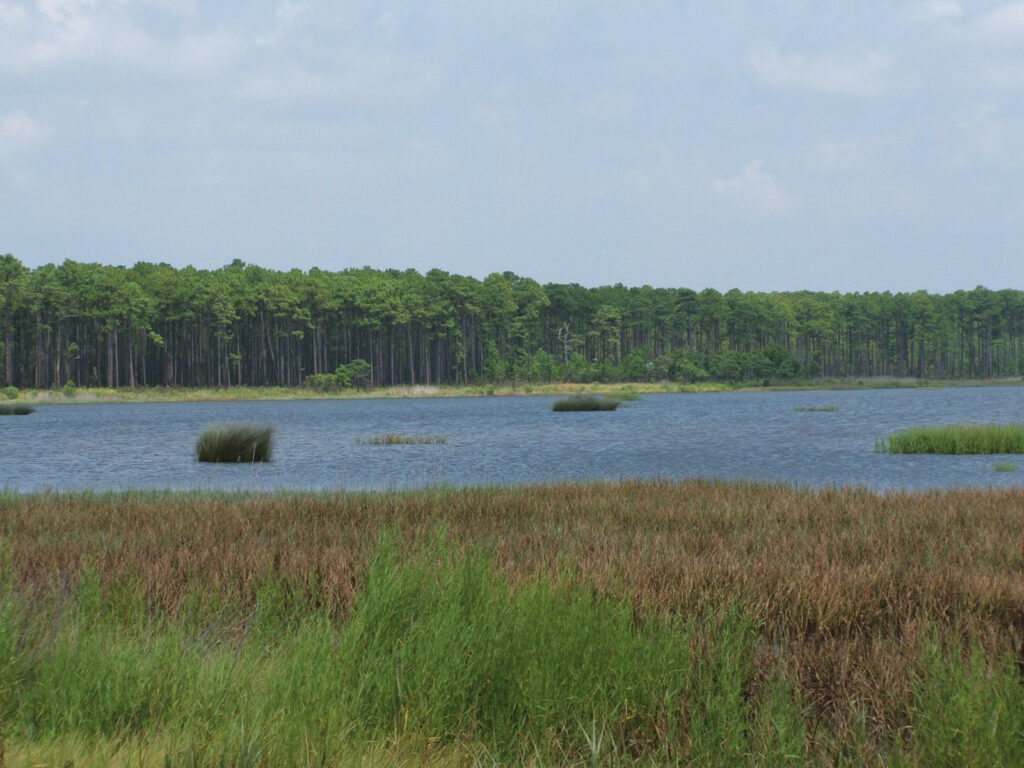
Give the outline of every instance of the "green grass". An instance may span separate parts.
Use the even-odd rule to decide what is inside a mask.
[[[996,471],[1005,472],[1009,472],[1016,471],[1018,467],[1013,463],[997,463],[992,467]]]
[[[245,424],[227,424],[208,428],[199,437],[196,444],[196,455],[199,462],[229,463],[246,463],[271,461],[273,427]]]
[[[0,404],[0,416],[11,415],[27,415],[35,412],[35,408],[26,404],[16,404],[12,405],[6,404]]]
[[[446,444],[448,441],[446,437],[442,435],[424,435],[418,436],[387,433],[366,438],[357,439],[356,443],[372,445],[402,445],[425,444]]]
[[[0,719],[3,723],[8,765],[204,765],[285,766],[367,764],[357,757],[376,754],[380,764],[394,764],[394,751],[411,744],[410,764],[630,765],[1019,765],[1024,764],[1024,692],[1012,657],[989,658],[978,645],[951,645],[937,635],[923,641],[911,684],[914,703],[899,734],[868,757],[852,728],[847,743],[830,744],[820,729],[811,741],[808,707],[793,677],[761,644],[756,623],[734,602],[706,606],[699,617],[654,612],[638,617],[631,600],[612,586],[598,592],[566,574],[514,584],[495,570],[493,556],[481,551],[461,552],[442,538],[403,555],[394,535],[384,532],[348,618],[341,621],[325,612],[307,586],[261,574],[255,607],[243,612],[227,600],[184,604],[175,615],[150,608],[143,594],[130,584],[106,585],[88,570],[72,585],[54,582],[48,593],[18,596],[9,571],[0,578]]]
[[[1024,453],[1024,425],[1014,424],[1005,425],[991,424],[958,424],[946,426],[915,427],[890,435],[887,440],[876,440],[876,451],[892,453],[949,454],[997,454]]]
[[[552,405],[552,410],[558,412],[601,411],[612,411],[619,407],[621,401],[615,398],[586,395],[580,395],[557,400]]]

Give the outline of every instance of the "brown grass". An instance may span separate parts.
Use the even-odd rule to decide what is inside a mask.
[[[517,581],[540,573],[630,595],[637,611],[700,616],[727,600],[739,600],[762,624],[761,654],[766,669],[779,660],[794,674],[818,717],[834,725],[856,705],[879,730],[903,722],[911,702],[910,679],[924,637],[937,628],[954,643],[970,636],[992,653],[1016,653],[1024,635],[1024,490],[973,490],[878,494],[864,490],[795,490],[778,486],[695,481],[672,483],[654,481],[382,494],[180,495],[42,495],[0,498],[0,550],[8,553],[14,576],[25,589],[46,587],[56,578],[72,582],[86,563],[108,583],[138,583],[152,604],[174,612],[198,589],[248,605],[262,579],[281,576],[295,591],[294,599],[327,606],[343,617],[359,587],[381,527],[397,532],[408,549],[443,532],[455,547],[482,547],[494,553],[495,566]]]

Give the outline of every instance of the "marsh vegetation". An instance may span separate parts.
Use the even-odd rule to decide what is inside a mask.
[[[385,433],[366,438],[359,438],[356,442],[361,444],[374,445],[414,445],[418,444],[427,445],[435,445],[446,444],[448,441],[446,437],[442,435],[407,435],[395,433]]]
[[[201,462],[226,463],[249,463],[270,461],[272,449],[273,427],[249,424],[226,424],[211,427],[203,431],[196,443],[196,459]]]
[[[1024,691],[1018,669],[1024,629],[1024,490],[876,494],[862,489],[797,490],[772,484],[638,482],[359,494],[148,494],[3,496],[0,507],[4,570],[0,571],[0,712],[8,764],[331,766],[351,763],[609,765],[1019,765],[1024,763]]]
[[[575,395],[557,400],[551,406],[553,411],[562,412],[605,411],[615,411],[621,403],[620,398],[591,395]]]
[[[876,449],[882,452],[912,454],[1007,454],[1024,453],[1024,425],[1016,424],[1003,425],[995,424],[956,424],[947,426],[914,427],[894,434],[876,444]]]
[[[35,412],[35,408],[27,404],[8,404],[0,403],[0,416],[15,415],[27,415]]]

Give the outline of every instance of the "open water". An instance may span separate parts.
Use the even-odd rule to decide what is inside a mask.
[[[507,397],[146,404],[42,404],[33,415],[0,417],[0,488],[22,492],[53,490],[191,489],[253,490],[398,489],[434,486],[493,486],[572,480],[705,477],[779,482],[795,486],[857,485],[875,489],[1010,486],[1024,486],[1024,457],[894,455],[875,453],[875,440],[908,426],[968,422],[1024,423],[1024,387],[982,387],[974,388],[865,390],[821,392],[760,392],[646,395],[614,412],[556,413],[550,410],[554,397]],[[252,465],[200,464],[194,457],[195,438],[209,425],[234,422],[268,424],[276,427],[272,462]],[[360,442],[385,433],[446,437],[446,444],[376,446]],[[1017,471],[994,471],[995,463],[1020,463]],[[836,411],[797,410],[836,405]]]

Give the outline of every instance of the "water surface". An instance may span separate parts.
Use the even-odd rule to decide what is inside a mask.
[[[799,486],[860,485],[878,489],[1024,485],[1024,457],[891,455],[874,453],[875,440],[903,427],[960,422],[1024,422],[1024,390],[1013,386],[922,390],[905,389],[820,392],[757,392],[648,395],[611,413],[553,413],[551,397],[513,397],[132,404],[43,404],[31,416],[0,417],[0,487],[23,492],[49,490],[192,489],[259,490],[286,489],[383,489],[451,485],[510,485],[567,480],[706,477],[780,482]],[[194,457],[194,442],[204,427],[225,422],[265,423],[276,426],[273,462],[253,465],[199,464]],[[359,442],[383,433],[445,436],[447,444],[374,446]],[[994,463],[1020,461],[1019,471],[995,472]],[[820,406],[838,406],[836,411],[800,411]]]

